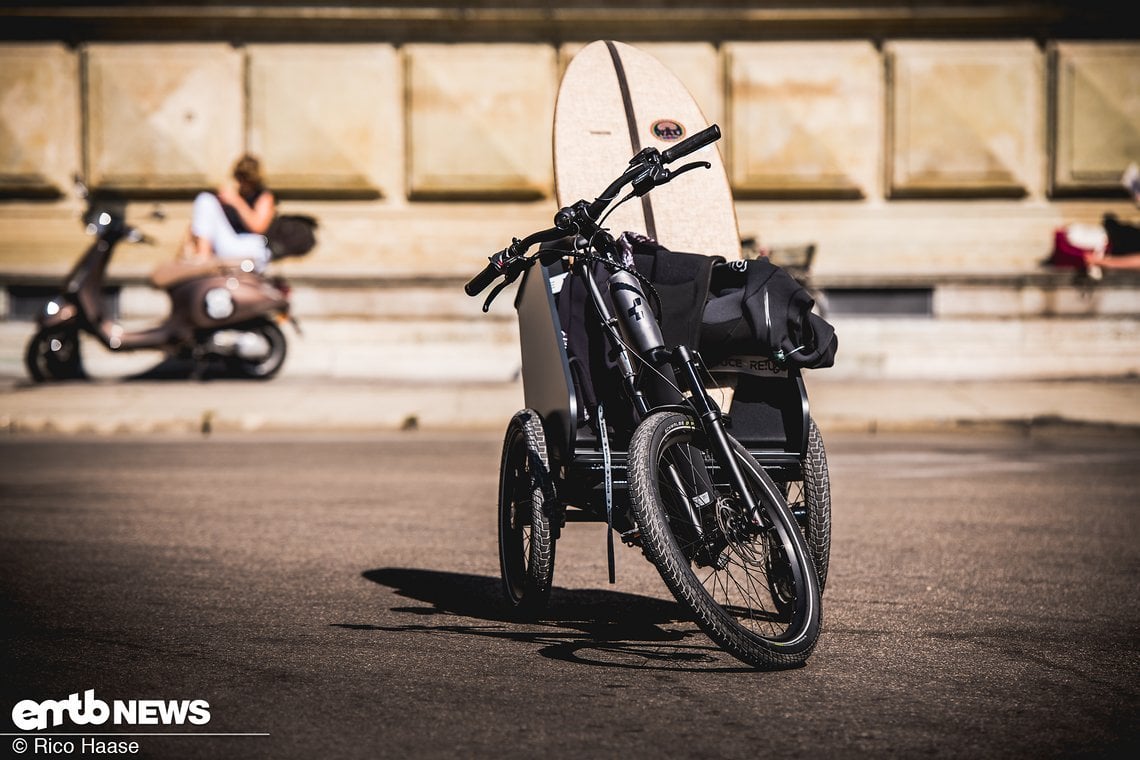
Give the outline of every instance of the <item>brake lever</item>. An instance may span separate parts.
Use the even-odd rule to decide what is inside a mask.
[[[495,286],[488,295],[482,307],[483,313],[488,313],[492,303],[502,290],[510,284],[510,281],[504,280]]]
[[[640,197],[651,191],[655,187],[668,181],[669,171],[659,163],[649,163],[644,166],[644,172],[635,178],[631,184],[632,194]]]
[[[689,171],[700,168],[707,169],[711,168],[711,163],[704,161],[696,161],[684,165],[675,170],[665,170],[666,175],[660,184],[668,182],[680,175]]]
[[[704,161],[696,161],[682,166],[675,170],[671,170],[660,163],[652,163],[647,166],[645,172],[632,182],[632,194],[641,197],[656,187],[666,184],[678,176],[694,169],[702,168],[706,169],[711,168],[711,163]]]
[[[482,307],[482,312],[488,313],[492,303],[499,294],[508,286],[512,284],[526,267],[517,263],[519,260],[515,259],[506,264],[506,272],[503,277],[502,281],[495,286],[488,295]]]

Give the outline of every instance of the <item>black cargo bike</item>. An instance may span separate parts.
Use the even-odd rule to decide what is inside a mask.
[[[821,624],[821,593],[826,580],[830,542],[830,492],[824,444],[809,411],[804,381],[798,370],[767,359],[728,360],[709,370],[695,346],[665,343],[657,316],[662,308],[652,281],[634,267],[627,248],[603,227],[606,211],[708,163],[696,161],[671,170],[671,163],[718,140],[721,130],[715,125],[662,152],[649,147],[635,155],[623,173],[592,202],[582,200],[558,211],[552,227],[513,241],[464,287],[474,297],[499,280],[483,306],[485,311],[502,288],[522,277],[515,303],[519,318],[525,405],[508,424],[501,460],[498,515],[501,575],[508,603],[519,616],[539,616],[550,598],[557,539],[567,522],[606,521],[611,583],[613,579],[613,535],[644,551],[678,601],[692,613],[698,626],[728,653],[756,668],[773,669],[803,665],[816,644]],[[585,358],[566,332],[569,288],[578,288],[580,312],[573,317],[588,324],[605,359],[590,372],[581,372]],[[723,413],[708,389],[725,384],[735,387],[728,414]]]

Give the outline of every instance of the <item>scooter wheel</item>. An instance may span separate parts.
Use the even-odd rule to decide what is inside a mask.
[[[240,354],[228,358],[232,372],[240,377],[265,380],[274,376],[284,364],[287,350],[287,342],[284,334],[276,324],[267,320],[260,320],[241,330],[253,337],[251,343],[254,347],[248,356]]]
[[[57,328],[46,328],[37,332],[28,343],[25,355],[25,364],[31,378],[36,382],[82,379],[86,378],[81,361],[79,336],[77,331]]]

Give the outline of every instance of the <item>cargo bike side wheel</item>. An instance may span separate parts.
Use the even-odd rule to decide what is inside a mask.
[[[815,646],[821,623],[820,594],[815,569],[800,530],[779,491],[765,471],[739,443],[732,441],[736,462],[761,513],[761,526],[751,526],[741,507],[741,501],[726,472],[718,467],[698,422],[687,413],[661,412],[649,416],[635,431],[629,447],[629,480],[631,504],[641,535],[643,548],[678,601],[694,613],[697,624],[711,639],[735,657],[757,668],[776,669],[803,665]]]
[[[801,461],[802,478],[798,480],[782,481],[778,483],[788,505],[800,526],[815,566],[821,594],[825,588],[829,565],[831,530],[831,501],[829,476],[823,438],[814,420],[809,417],[807,449]]]
[[[512,610],[522,616],[540,613],[547,606],[552,586],[555,552],[555,539],[551,516],[553,506],[551,479],[544,433],[539,415],[530,409],[515,414],[509,423],[504,442],[500,472],[498,527],[500,562],[503,590]]]

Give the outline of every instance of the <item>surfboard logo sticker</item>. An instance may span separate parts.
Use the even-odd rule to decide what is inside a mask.
[[[683,138],[686,132],[685,128],[680,122],[670,119],[661,119],[656,121],[651,125],[650,130],[654,137],[659,140],[667,142],[671,142],[679,140]]]

